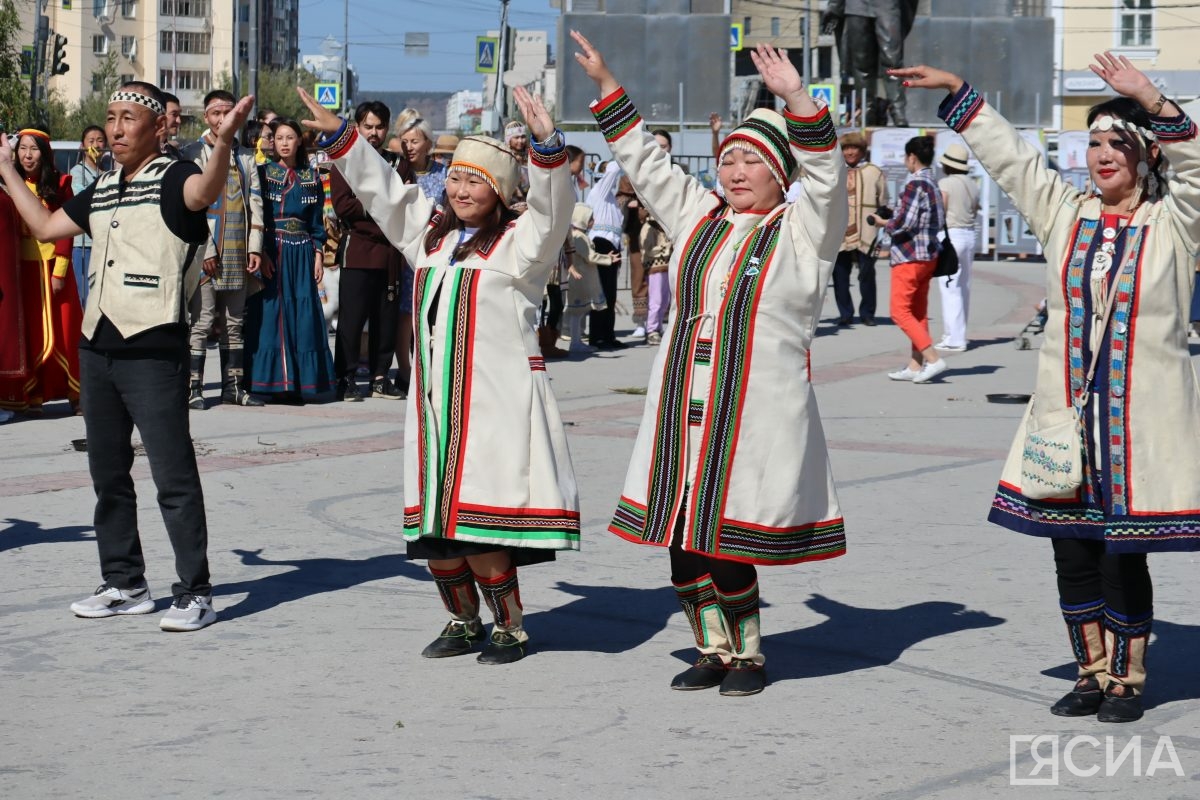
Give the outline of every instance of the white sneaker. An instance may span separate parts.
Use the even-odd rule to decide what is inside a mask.
[[[935,362],[926,362],[919,373],[912,379],[913,383],[921,384],[930,382],[936,377],[944,372],[948,367],[945,359],[940,359]]]
[[[892,380],[897,381],[911,381],[920,373],[917,371],[911,370],[907,365],[900,370],[888,373],[887,377]]]
[[[161,630],[179,632],[199,630],[217,621],[217,612],[213,609],[211,595],[205,596],[185,594],[175,597],[173,604],[162,617],[160,623]]]
[[[967,344],[957,345],[951,344],[944,340],[936,345],[934,349],[947,352],[964,352],[968,349]]]
[[[637,326],[630,336],[633,338],[641,339],[646,336],[646,331],[644,326]]]
[[[70,609],[75,615],[84,618],[103,618],[119,615],[146,614],[154,610],[154,603],[146,582],[125,590],[110,586],[106,583],[99,586],[91,596],[71,604]]]

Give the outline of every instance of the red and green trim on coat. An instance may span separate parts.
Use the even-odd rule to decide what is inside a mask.
[[[677,276],[678,319],[669,341],[659,396],[659,410],[645,505],[622,496],[608,530],[637,543],[667,546],[685,495],[690,498],[684,549],[724,559],[757,564],[784,564],[835,557],[845,552],[844,527],[842,519],[778,528],[727,518],[725,510],[752,351],[755,314],[780,235],[783,215],[782,209],[750,235],[735,258],[725,297],[719,309],[715,340],[700,340],[697,333],[704,292],[715,257],[729,238],[731,225],[724,220],[726,207],[722,203],[699,222],[687,240]],[[712,360],[709,401],[700,412],[703,431],[696,475],[687,476],[687,425],[696,423],[697,410],[688,395],[696,362]]]
[[[416,409],[419,506],[405,507],[404,538],[411,541],[421,537],[442,538],[489,544],[554,549],[578,548],[580,523],[578,511],[521,507],[505,507],[463,502],[460,496],[469,434],[475,335],[475,312],[481,271],[472,269],[440,270],[420,267],[414,277],[414,308],[419,312],[417,354],[413,369],[413,386],[417,393]],[[426,322],[435,303],[447,305],[446,336],[439,337],[440,361],[436,370],[425,339]],[[440,399],[436,412],[427,401],[433,375],[441,375]]]

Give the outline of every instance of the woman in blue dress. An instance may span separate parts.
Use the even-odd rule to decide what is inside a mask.
[[[259,167],[264,201],[265,254],[260,275],[264,289],[251,296],[247,303],[246,346],[251,355],[250,392],[269,395],[282,402],[298,402],[333,389],[333,365],[317,285],[323,275],[322,249],[326,236],[322,218],[323,191],[318,175],[310,167],[299,124],[291,120],[276,120],[274,133],[276,161]]]

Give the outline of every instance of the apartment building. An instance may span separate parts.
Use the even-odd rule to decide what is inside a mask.
[[[65,58],[69,71],[49,78],[46,86],[68,103],[75,103],[100,88],[102,77],[99,70],[110,56],[115,58],[117,76],[122,80],[145,80],[179,96],[186,113],[199,113],[204,94],[213,88],[221,75],[233,72],[234,30],[234,5],[226,0],[49,0],[44,13],[54,34],[66,36]],[[292,68],[298,59],[298,0],[260,0],[260,64],[264,67]],[[33,44],[35,25],[33,5],[20,4],[22,40]],[[245,39],[249,24],[239,22],[243,69],[248,50]],[[249,3],[241,3],[238,16],[249,20]]]

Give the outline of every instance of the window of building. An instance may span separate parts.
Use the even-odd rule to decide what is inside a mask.
[[[72,0],[62,0],[62,6],[61,6],[63,10],[73,10],[73,4]]]
[[[98,55],[106,55],[108,52],[108,39],[106,35],[102,34],[97,34],[92,36],[92,53]]]
[[[160,0],[160,16],[198,17],[203,19],[209,15],[210,0]]]
[[[752,21],[752,17],[748,16],[743,18],[743,36],[745,37],[751,34]]]
[[[93,73],[91,83],[92,92],[97,93],[102,92],[104,88],[103,83],[103,76],[99,74]]]
[[[207,92],[210,88],[210,72],[198,70],[173,70],[165,69],[160,71],[159,87],[168,91],[188,91]]]
[[[126,19],[132,19],[136,17],[136,11],[137,5],[136,0],[121,0],[121,16]]]
[[[195,32],[184,32],[162,31],[160,35],[160,52],[164,53],[199,54],[208,54],[211,49],[211,35],[207,33]]]
[[[135,52],[136,42],[136,38],[133,36],[121,36],[121,56],[129,57],[132,52]]]
[[[130,73],[122,73],[118,76],[119,78],[119,85],[124,85],[128,83],[132,82],[136,79],[134,74]]]
[[[1120,46],[1125,47],[1149,47],[1153,45],[1153,0],[1123,0],[1120,7]]]
[[[771,37],[779,37],[781,25],[779,17],[772,17],[770,23]]]

